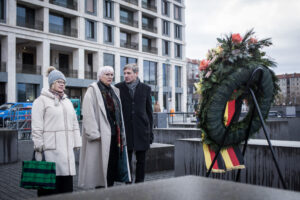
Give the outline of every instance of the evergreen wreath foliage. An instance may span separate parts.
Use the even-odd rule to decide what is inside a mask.
[[[257,78],[252,86],[259,104],[264,119],[267,118],[271,105],[275,97],[279,90],[278,82],[277,78],[271,68],[276,66],[276,63],[267,57],[265,53],[260,49],[272,45],[270,38],[259,40],[253,37],[254,33],[252,29],[242,37],[238,34],[234,34],[226,35],[225,38],[217,38],[218,44],[217,48],[209,50],[207,55],[207,59],[200,62],[199,69],[201,73],[200,81],[195,85],[200,96],[197,112],[197,116],[199,120],[198,126],[202,131],[202,141],[215,149],[222,144],[223,137],[225,133],[226,127],[224,123],[224,114],[227,102],[239,98],[245,91],[246,86],[254,70],[259,67],[263,68],[262,77],[260,83]],[[254,103],[250,94],[242,97],[248,104],[249,112],[243,120],[233,123],[225,140],[224,147],[237,145],[246,139],[246,134],[250,126],[250,136],[259,130],[261,126],[257,112],[256,111],[250,124],[251,113],[254,107]]]

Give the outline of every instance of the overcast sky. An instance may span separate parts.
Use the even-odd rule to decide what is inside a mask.
[[[208,49],[216,47],[217,42],[216,38],[221,37],[229,33],[240,33],[242,35],[253,27],[258,39],[268,38],[272,38],[273,45],[264,49],[270,57],[274,59],[278,65],[275,69],[276,74],[300,72],[300,0],[208,0],[185,0],[186,10],[185,9],[186,23],[186,57],[194,59],[204,59]]]

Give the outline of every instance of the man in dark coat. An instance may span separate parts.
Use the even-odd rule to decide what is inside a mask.
[[[151,88],[145,84],[140,82],[138,75],[138,66],[135,64],[127,64],[124,68],[124,75],[125,81],[119,83],[114,86],[120,89],[120,94],[122,105],[123,115],[125,127],[127,142],[128,154],[131,172],[132,170],[132,163],[131,165],[133,151],[135,153],[137,162],[136,164],[135,183],[142,182],[144,181],[145,173],[145,164],[146,152],[150,147],[153,140],[153,116],[151,94]]]

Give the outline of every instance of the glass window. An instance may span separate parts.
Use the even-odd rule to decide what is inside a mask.
[[[5,9],[6,11],[5,6],[6,8],[5,4],[5,0],[0,0],[0,19],[3,20],[5,19]]]
[[[163,67],[163,85],[164,87],[168,87],[170,86],[169,82],[170,84],[170,66],[169,64],[165,64],[164,62]]]
[[[104,25],[104,41],[105,43],[109,43],[112,44],[113,42],[113,27],[109,25],[105,24]]]
[[[179,66],[175,66],[175,87],[181,88],[179,87],[181,87],[181,67]]]
[[[94,21],[86,20],[86,38],[88,39],[92,39],[92,40],[96,39],[95,36],[95,23]]]
[[[17,24],[18,26],[22,26],[30,28],[34,28],[35,20],[35,13],[34,9],[29,8],[19,5],[17,5]]]
[[[144,37],[142,39],[142,45],[146,47],[151,47],[151,39]]]
[[[180,21],[181,21],[181,8],[178,6],[174,5],[174,19]]]
[[[64,17],[54,14],[50,14],[49,17],[49,31],[53,33],[56,33],[66,35],[70,35],[71,33],[71,20],[68,18]]]
[[[163,55],[165,55],[169,56],[170,50],[169,52],[170,46],[170,42],[165,40],[162,40]]]
[[[169,16],[169,5],[168,1],[163,0],[162,3],[162,14],[168,16]]]
[[[96,0],[86,0],[86,13],[95,14],[96,14],[96,8],[97,8],[96,4]]]
[[[104,17],[107,18],[113,19],[113,2],[109,0],[104,0]]]
[[[30,84],[18,83],[18,102],[33,102],[37,97],[37,85],[35,84]]]
[[[170,27],[170,23],[167,21],[163,20],[163,28],[162,26],[163,30],[163,34],[165,35],[168,35],[169,37],[170,31],[169,32]]]
[[[157,85],[157,63],[155,62],[144,60],[143,63],[144,80],[144,83],[152,85]]]
[[[175,110],[176,112],[180,112],[181,110],[181,93],[176,93],[175,96],[175,108],[176,106]]]
[[[115,71],[115,58],[113,54],[104,53],[103,56],[103,66],[110,66],[114,68]],[[115,80],[115,76],[113,80],[114,82]]]
[[[175,57],[177,58],[181,58],[182,54],[181,49],[181,45],[176,43],[175,44]]]
[[[135,58],[121,56],[120,63],[121,63],[120,70],[120,80],[123,81],[124,81],[124,75],[123,70],[125,65],[131,63],[137,63],[138,60]]]
[[[181,41],[182,37],[182,26],[177,24],[174,24],[175,37],[176,39],[180,39]]]

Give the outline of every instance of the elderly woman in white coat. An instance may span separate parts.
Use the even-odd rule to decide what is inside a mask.
[[[126,144],[126,139],[121,104],[119,93],[119,89],[111,85],[114,74],[114,69],[110,66],[99,67],[98,74],[99,82],[95,82],[89,86],[85,95],[83,102],[82,112],[83,116],[83,125],[82,140],[83,142],[80,154],[79,173],[79,178],[78,183],[79,187],[89,189],[113,186],[115,181],[124,182],[130,182],[131,180]]]
[[[71,102],[64,93],[66,79],[64,75],[53,67],[49,67],[48,72],[48,80],[50,89],[43,88],[39,97],[34,101],[32,111],[32,139],[34,143],[34,150],[45,154],[45,160],[51,162],[55,162],[56,166],[56,189],[38,189],[38,196],[42,196],[68,192],[73,192],[73,176],[76,175],[74,152],[74,148],[80,148],[82,143],[80,133],[79,127],[75,111]],[[37,157],[41,156],[41,154],[36,154]]]

